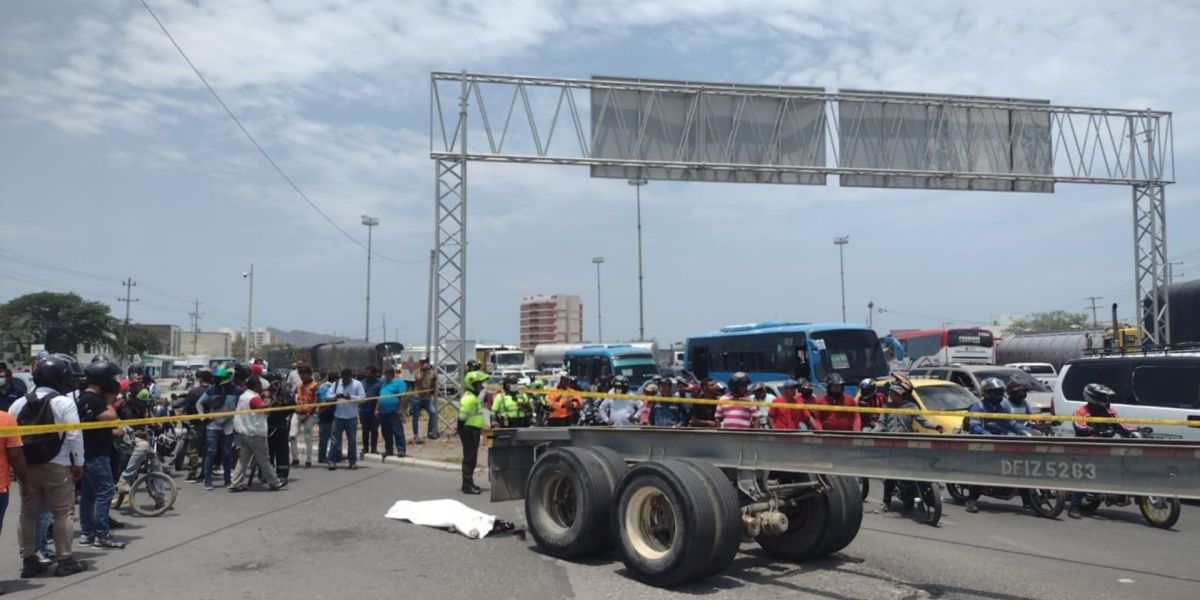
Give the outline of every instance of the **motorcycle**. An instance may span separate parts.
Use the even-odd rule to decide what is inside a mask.
[[[935,527],[939,521],[943,511],[943,504],[940,491],[940,483],[894,480],[884,480],[885,492],[889,483],[895,483],[897,496],[900,500],[905,511],[915,511],[916,521]],[[864,477],[861,481],[864,501],[868,491],[868,480]]]
[[[983,487],[983,496],[1000,500],[1010,500],[1015,497],[1021,497],[1024,505],[1029,508],[1038,516],[1050,519],[1056,519],[1066,507],[1068,495],[1065,491],[1042,489],[1025,489],[998,487]],[[945,483],[949,496],[958,504],[965,504],[970,491],[968,486],[955,483]]]
[[[1152,526],[1163,529],[1170,529],[1178,522],[1181,512],[1181,503],[1179,499],[1156,496],[1137,496],[1084,493],[1076,507],[1080,513],[1089,515],[1094,513],[1102,506],[1122,507],[1136,505],[1147,523]],[[1117,434],[1136,439],[1151,437],[1153,429],[1149,427],[1141,427],[1123,434],[1113,424],[1096,432],[1099,437],[1110,438]]]

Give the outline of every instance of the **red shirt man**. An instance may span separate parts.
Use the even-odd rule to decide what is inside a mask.
[[[861,431],[861,421],[860,414],[856,412],[850,412],[820,411],[819,418],[822,430],[831,431]],[[858,407],[858,402],[854,397],[844,394],[844,384],[839,377],[835,378],[831,377],[826,382],[827,393],[819,403],[834,406]]]
[[[768,409],[768,416],[772,429],[781,430],[795,430],[800,429],[803,423],[806,429],[812,420],[810,412],[804,409],[776,407],[775,405],[802,404],[796,396],[797,384],[794,380],[788,380],[781,387],[781,394],[772,401],[773,406]]]

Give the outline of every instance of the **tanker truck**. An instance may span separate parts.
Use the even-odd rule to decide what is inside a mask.
[[[1064,364],[1089,352],[1132,350],[1137,349],[1137,327],[1123,326],[1117,330],[1115,341],[1112,328],[1059,332],[1020,334],[999,340],[995,346],[997,364],[1028,363],[1047,363],[1053,365],[1057,373]]]

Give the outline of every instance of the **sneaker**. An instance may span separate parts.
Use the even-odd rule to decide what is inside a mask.
[[[44,565],[48,565],[56,560],[56,556],[50,553],[46,550],[40,550],[36,551],[34,555],[39,562]]]
[[[412,442],[418,445],[422,445],[424,444],[424,440],[423,439],[419,437],[415,437]]]
[[[212,484],[206,484],[208,483],[204,484],[203,489],[206,491],[213,491],[214,488]]]
[[[118,541],[109,536],[110,537],[98,538],[96,539],[93,545],[97,548],[110,549],[123,549],[126,547],[126,543]]]
[[[327,470],[328,470],[332,471],[337,469],[336,464],[333,462],[328,462],[326,466]]]
[[[312,464],[311,461],[306,461],[304,465],[305,468],[311,468]]]
[[[1083,515],[1077,507],[1070,507],[1068,511],[1068,517],[1074,519],[1081,519]]]
[[[357,470],[357,464],[351,464],[347,467],[351,470]]]
[[[291,462],[291,466],[296,467],[300,464],[298,459],[296,459]]]
[[[86,567],[83,563],[73,558],[67,558],[60,561],[57,566],[54,573],[55,577],[61,577],[68,576],[85,571]]]
[[[976,501],[972,500],[966,500],[966,512],[971,513],[978,513],[979,511]]]
[[[185,478],[185,482],[194,484],[199,482],[200,480],[199,476],[189,475]]]
[[[48,567],[47,563],[43,563],[36,554],[23,558],[22,569],[19,576],[24,579],[31,578],[41,574],[47,571]]]
[[[394,455],[398,458],[404,458],[406,457],[406,453],[405,451],[401,451]]]
[[[288,479],[281,479],[279,484],[269,487],[269,491],[274,491],[281,490],[287,487],[288,483]]]
[[[97,539],[93,536],[82,535],[76,543],[76,545],[81,546],[92,546]]]
[[[247,487],[230,487],[226,489],[230,493],[237,493],[246,491]]]
[[[122,478],[116,483],[116,488],[119,493],[126,494],[130,493],[132,488],[129,482]]]

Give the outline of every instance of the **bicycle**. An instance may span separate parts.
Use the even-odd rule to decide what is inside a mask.
[[[172,477],[163,471],[163,458],[160,454],[160,448],[173,448],[173,430],[168,433],[156,433],[151,429],[147,429],[146,436],[150,447],[146,459],[139,468],[137,476],[127,494],[118,493],[114,504],[119,507],[127,500],[130,509],[139,516],[148,517],[159,516],[172,509],[178,494],[178,486]]]

